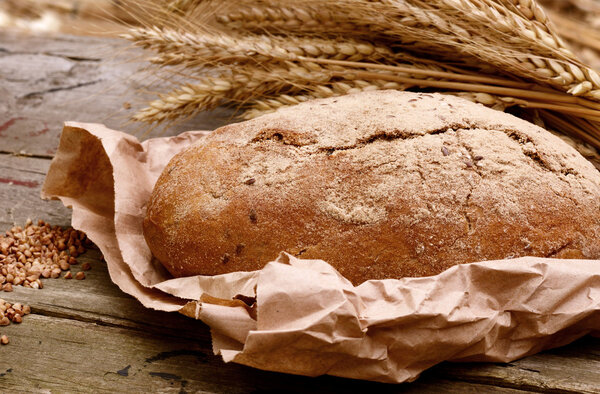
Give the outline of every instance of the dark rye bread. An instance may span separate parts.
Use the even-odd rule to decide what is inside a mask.
[[[151,251],[174,276],[209,275],[260,269],[282,251],[304,258],[325,259],[356,285],[364,280],[436,274],[455,264],[530,255],[546,257],[600,259],[600,173],[573,149],[545,130],[510,115],[451,96],[383,91],[377,91],[308,102],[248,121],[223,127],[173,158],[160,177],[149,201],[143,230]]]

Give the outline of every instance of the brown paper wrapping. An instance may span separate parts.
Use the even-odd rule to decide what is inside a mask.
[[[301,260],[282,252],[278,259],[257,272],[241,272],[210,277],[200,276],[174,279],[153,259],[142,235],[142,221],[146,203],[158,176],[174,154],[207,134],[203,131],[187,132],[175,137],[151,139],[141,143],[133,137],[97,124],[66,123],[57,153],[51,165],[42,192],[43,198],[57,198],[73,209],[72,226],[88,234],[104,254],[112,280],[125,292],[135,297],[147,307],[167,311],[178,311],[201,320],[211,327],[214,351],[224,359],[267,370],[314,376],[324,374],[386,382],[413,381],[424,370],[444,360],[508,362],[547,348],[560,346],[589,333],[600,332],[600,261],[526,258],[459,265],[433,277],[369,281],[355,287],[327,263],[319,260]],[[257,298],[253,310],[240,301],[230,301],[238,294]]]

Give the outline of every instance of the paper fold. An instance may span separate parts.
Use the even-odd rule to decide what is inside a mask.
[[[73,209],[72,226],[85,232],[98,246],[106,259],[111,278],[123,291],[135,297],[147,307],[167,311],[177,311],[190,301],[206,300],[186,305],[186,314],[202,320],[211,327],[214,351],[225,359],[262,369],[314,376],[324,374],[386,382],[412,381],[424,370],[442,361],[510,361],[547,348],[563,345],[586,334],[600,332],[600,261],[526,258],[459,265],[433,277],[370,281],[355,287],[327,263],[319,260],[302,260],[284,253],[259,271],[234,273],[210,277],[201,276],[175,279],[152,257],[141,232],[146,202],[159,175],[173,155],[206,135],[205,131],[188,132],[175,137],[150,139],[141,143],[133,137],[100,125],[69,122],[65,125],[57,153],[51,164],[42,192],[43,198],[57,198]],[[239,294],[256,298],[256,320],[252,315],[250,306],[227,302]]]

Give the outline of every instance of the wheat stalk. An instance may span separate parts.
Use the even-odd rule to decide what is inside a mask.
[[[527,0],[500,0],[499,3],[505,6],[509,9],[516,11],[522,16],[530,20],[534,20],[538,22],[547,29],[548,32],[552,33],[551,30],[547,28],[548,18],[544,10],[540,5],[533,1]]]
[[[242,116],[250,117],[318,97],[326,97],[373,89],[429,89],[456,95],[502,110],[512,106],[520,106],[524,114],[537,114],[537,119],[600,147],[600,75],[580,62],[556,33],[544,10],[533,0],[335,0],[324,2],[309,0],[241,0],[222,6],[216,0],[173,0],[161,6],[168,18],[154,26],[135,29],[128,36],[136,45],[157,52],[151,60],[158,66],[176,66],[171,72],[192,78],[195,82],[162,95],[134,119],[151,122],[172,121],[220,105],[234,105],[248,110]]]
[[[345,13],[337,7],[330,7],[328,3],[314,4],[301,4],[297,5],[286,2],[273,1],[263,5],[250,3],[242,4],[234,11],[217,12],[216,21],[229,28],[241,31],[283,33],[301,33],[325,35],[333,35],[348,34],[352,36],[365,34],[368,29],[357,28],[356,24],[349,22]]]
[[[283,107],[292,106],[312,99],[332,97],[365,91],[392,89],[399,90],[404,90],[410,86],[382,80],[372,80],[368,81],[360,80],[352,80],[350,81],[344,81],[334,82],[330,84],[313,86],[309,93],[300,95],[282,95],[271,98],[255,100],[250,106],[240,117],[244,119],[251,119],[269,113],[273,112]]]
[[[133,120],[151,123],[159,123],[191,116],[201,111],[213,109],[221,105],[233,103],[242,104],[255,97],[262,97],[284,93],[297,93],[309,85],[316,85],[326,83],[332,78],[331,70],[311,63],[297,64],[290,62],[285,62],[266,69],[251,69],[236,73],[227,72],[217,77],[201,77],[196,83],[184,85],[168,93],[160,95],[158,99],[151,102],[148,107],[144,108],[134,115]]]
[[[402,56],[398,56],[388,48],[350,39],[342,41],[330,40],[308,37],[289,37],[285,38],[262,35],[238,36],[206,33],[202,34],[184,33],[173,30],[156,27],[149,28],[135,28],[121,36],[133,42],[137,46],[155,51],[160,54],[152,58],[151,62],[166,65],[184,65],[188,67],[202,67],[208,64],[258,62],[294,60],[299,57],[324,58],[339,60],[373,62],[384,60],[395,61]]]
[[[391,66],[396,72],[393,77],[402,76],[411,80],[408,84],[382,80],[378,76],[386,77],[391,75],[380,70],[366,74],[365,81],[357,80],[357,73],[338,65],[346,62],[336,60],[322,64],[315,58],[297,57],[296,61],[287,61],[259,65],[253,63],[247,64],[242,68],[234,67],[229,69],[217,78],[200,78],[200,83],[187,85],[184,89],[176,89],[152,102],[149,107],[140,111],[133,120],[151,122],[161,122],[175,119],[179,116],[186,117],[203,110],[208,110],[226,102],[244,103],[254,98],[281,94],[282,92],[296,94],[304,90],[310,90],[334,82],[334,89],[337,95],[349,93],[350,88],[342,89],[344,81],[362,90],[374,88],[366,85],[374,85],[387,89],[398,89],[402,86],[414,86],[428,80],[437,80],[444,77],[449,78],[481,80],[481,77],[444,71],[439,67],[429,64],[417,64],[398,66]],[[320,97],[327,97],[333,95],[321,93]],[[496,80],[511,84],[512,81]],[[485,81],[496,81],[493,77]]]
[[[246,68],[235,73],[231,70],[217,78],[200,78],[201,83],[188,85],[185,90],[177,89],[152,102],[150,107],[143,109],[134,119],[139,121],[160,122],[174,119],[178,116],[186,117],[202,110],[208,110],[228,101],[242,103],[257,97],[269,96],[283,92],[296,94],[304,90],[314,90],[312,95],[303,95],[303,97],[329,97],[363,90],[382,89],[397,89],[402,90],[407,86],[420,86],[434,83],[453,84],[438,78],[444,77],[464,80],[474,79],[480,81],[479,77],[441,71],[439,67],[426,64],[415,64],[408,66],[391,66],[397,73],[391,74],[382,71],[363,73],[355,72],[339,66],[337,61],[332,64],[319,64],[318,59],[299,58],[297,62],[290,61],[258,67]],[[285,101],[289,106],[292,101],[286,98]],[[394,80],[399,78],[406,79],[400,82]],[[324,87],[332,82],[331,88]],[[162,110],[165,116],[158,116]],[[529,89],[521,92],[530,93]],[[488,82],[497,80],[489,78]],[[363,80],[356,77],[364,76]],[[511,82],[497,79],[501,82]],[[329,93],[324,89],[331,89]]]
[[[161,49],[170,48],[174,45],[184,48],[188,41],[191,48],[199,47],[200,58],[213,56],[208,61],[236,62],[237,59],[247,60],[250,56],[245,54],[258,54],[263,57],[256,60],[283,59],[289,58],[305,62],[299,65],[288,61],[285,68],[277,67],[270,70],[270,75],[276,75],[280,80],[303,85],[317,84],[326,82],[332,77],[351,79],[360,78],[371,81],[380,79],[405,84],[452,89],[460,88],[467,90],[507,95],[523,99],[545,99],[562,103],[581,103],[585,101],[564,95],[532,91],[531,86],[520,82],[491,77],[476,76],[443,71],[429,65],[396,66],[328,59],[311,58],[297,55],[310,53],[318,55],[324,52],[319,46],[312,44],[315,40],[310,38],[312,50],[300,49],[296,45],[293,53],[285,48],[274,47],[272,38],[259,36],[245,39],[221,38],[210,35],[199,38],[192,35],[183,36],[174,32],[151,29],[138,29],[129,35],[139,45]],[[569,113],[577,113],[592,119],[599,117],[600,113],[592,109],[568,107],[560,104],[547,104],[520,100],[519,105],[535,108],[550,108]],[[177,91],[153,103],[151,112],[146,108],[136,120],[153,119],[149,114],[155,114],[161,108],[171,108],[173,102],[177,102],[180,108],[192,108],[174,97],[182,96]],[[394,72],[394,74],[366,72],[349,72],[348,68],[356,66],[365,67]],[[479,82],[518,87],[520,89],[504,89],[494,86],[475,85]],[[471,82],[470,86],[440,80],[442,78]],[[371,55],[377,51],[371,47],[366,46],[361,52],[366,55]],[[359,52],[354,46],[349,51],[343,52],[342,56],[352,56]],[[327,65],[346,66],[326,70],[315,64],[320,63]],[[198,110],[211,108],[204,105],[205,100],[198,100]],[[342,48],[344,44],[331,45],[332,48]],[[169,110],[170,116],[164,119],[171,119],[175,111]],[[341,57],[335,54],[328,50],[330,56]],[[415,80],[430,77],[428,81]],[[256,85],[245,82],[246,87]],[[594,107],[593,103],[587,103],[588,106]],[[159,117],[154,117],[156,121],[160,121]],[[254,70],[255,75],[261,70]],[[298,43],[292,39],[291,43]],[[191,112],[186,109],[185,114]],[[267,90],[262,93],[271,92]]]
[[[166,94],[161,94],[159,99],[151,101],[146,108],[140,110],[131,118],[135,121],[151,123],[157,123],[191,116],[199,112],[199,108],[207,109],[212,109],[217,107],[223,103],[223,99],[226,93],[235,91],[235,85],[225,79],[217,78],[206,78],[201,82],[184,85]]]
[[[486,106],[500,111],[504,111],[508,108],[516,105],[512,97],[503,97],[480,92],[442,92],[445,94],[456,96],[477,103],[482,104]]]
[[[536,2],[502,1],[498,3],[490,0],[472,1],[463,0],[459,1],[440,0],[436,2],[385,0],[380,2],[338,1],[340,5],[337,10],[328,8],[324,15],[336,15],[334,20],[345,22],[341,25],[334,25],[329,31],[339,33],[350,30],[348,23],[354,26],[354,35],[370,26],[371,33],[387,35],[399,39],[401,44],[412,50],[433,51],[446,57],[456,55],[456,47],[469,56],[511,71],[517,75],[553,86],[574,95],[584,95],[594,99],[600,99],[600,77],[594,70],[581,66],[559,37],[548,28],[546,16]],[[311,1],[304,5],[286,6],[248,6],[234,13],[218,16],[219,21],[230,26],[243,23],[244,28],[252,30],[251,24],[258,24],[267,29],[275,23],[282,31],[297,32],[299,27],[323,26],[322,16]],[[482,35],[470,26],[488,26],[493,34]],[[523,51],[515,51],[512,47],[525,46],[534,53],[523,55]],[[485,50],[492,46],[495,51]],[[344,16],[337,15],[344,10]]]
[[[197,5],[200,2],[197,0],[171,0],[173,1],[168,1],[166,5],[166,9],[170,12],[179,14],[183,14]]]
[[[413,1],[417,6],[402,2],[390,0],[390,9],[394,11],[393,16],[388,18],[389,27],[388,31],[404,39],[418,39],[422,37],[439,45],[446,45],[457,48],[470,55],[526,78],[535,80],[578,95],[587,95],[596,100],[600,96],[600,76],[593,70],[581,66],[574,56],[556,36],[548,33],[536,23],[509,12],[499,13],[491,0],[471,1],[439,1],[428,8],[431,3],[418,0]],[[481,26],[490,26],[489,35],[473,34],[470,25]],[[512,48],[522,46],[527,47],[527,52],[517,52]],[[495,49],[491,51],[485,49],[491,47]],[[482,8],[480,2],[487,6]],[[428,34],[422,33],[425,28]]]

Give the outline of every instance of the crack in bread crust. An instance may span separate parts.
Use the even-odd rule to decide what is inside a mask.
[[[329,156],[339,151],[344,151],[362,148],[377,141],[384,141],[405,140],[421,138],[427,135],[436,135],[445,133],[450,131],[463,130],[499,131],[504,133],[520,145],[523,153],[526,157],[530,158],[532,163],[544,170],[565,176],[572,175],[577,178],[580,174],[573,168],[561,168],[557,171],[549,166],[547,162],[540,156],[536,143],[527,135],[518,130],[498,127],[494,128],[483,128],[467,123],[455,123],[438,129],[428,130],[423,134],[406,134],[398,130],[378,132],[358,141],[352,145],[340,146],[331,146],[319,147],[310,153],[324,153]],[[288,134],[284,135],[280,129],[266,129],[260,131],[257,136],[250,140],[252,144],[270,141],[278,142],[284,145],[299,147],[308,147],[315,146],[317,142],[300,143]],[[477,171],[477,166],[472,167]],[[466,145],[464,149],[469,149]]]

